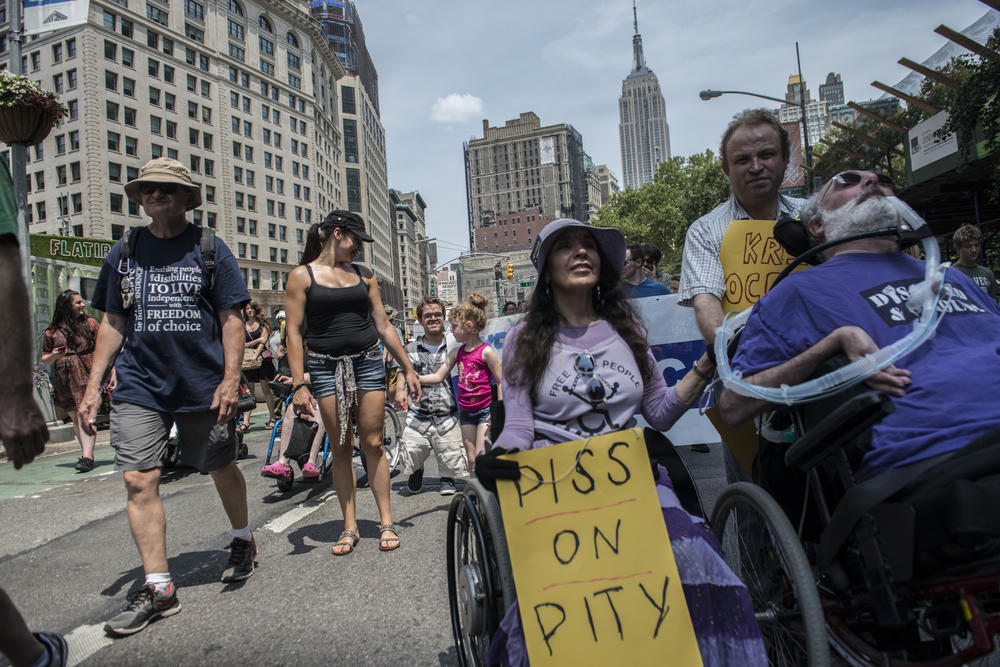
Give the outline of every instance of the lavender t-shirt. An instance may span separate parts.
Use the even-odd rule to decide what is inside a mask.
[[[605,319],[586,326],[560,326],[548,365],[538,387],[537,400],[532,402],[528,386],[511,383],[505,371],[503,379],[505,414],[504,429],[495,444],[500,447],[525,449],[548,444],[576,440],[634,427],[636,423],[634,416],[639,409],[649,425],[659,430],[667,430],[687,408],[678,398],[674,389],[667,387],[661,373],[655,371],[649,383],[645,384],[630,348]],[[510,329],[504,341],[505,368],[514,356],[523,322]],[[603,385],[603,398],[595,398],[587,388],[595,378]],[[578,356],[589,353],[594,359],[594,374],[587,372],[587,364],[577,364]],[[652,353],[648,353],[647,363],[656,368]]]

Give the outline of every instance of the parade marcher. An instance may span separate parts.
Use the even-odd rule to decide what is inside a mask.
[[[258,366],[251,368],[244,368],[243,373],[252,391],[254,383],[259,385],[267,407],[268,420],[264,428],[269,429],[274,426],[275,416],[274,397],[268,382],[275,378],[276,370],[273,353],[268,345],[271,334],[271,326],[257,302],[251,301],[243,307],[245,346],[244,356],[249,354],[245,350],[253,351]],[[245,433],[249,430],[252,410],[243,414],[243,423],[238,429]]]
[[[663,281],[659,271],[659,265],[662,258],[662,253],[658,246],[652,243],[645,243],[641,246],[644,260],[643,265],[643,271],[646,276],[652,280],[657,281],[662,283]]]
[[[115,468],[122,471],[128,496],[128,520],[146,573],[143,587],[130,597],[126,609],[103,626],[106,632],[117,637],[141,631],[151,622],[178,612],[181,606],[167,564],[165,511],[159,492],[161,460],[172,422],[178,427],[183,461],[211,476],[232,528],[229,560],[220,579],[225,582],[241,581],[253,575],[257,548],[249,527],[245,479],[236,464],[235,414],[244,336],[240,308],[250,299],[238,265],[229,248],[211,230],[190,224],[184,215],[201,205],[200,186],[192,181],[188,169],[174,159],[158,158],[146,163],[124,189],[130,200],[138,202],[151,220],[148,226],[131,229],[107,255],[95,291],[93,307],[105,312],[98,336],[92,371],[80,412],[84,427],[92,429],[99,401],[100,377],[115,362],[119,380],[113,396],[110,439],[115,451]]]
[[[622,281],[627,289],[628,297],[633,298],[640,298],[650,296],[666,295],[670,293],[669,288],[661,283],[657,282],[648,275],[646,269],[646,261],[643,251],[643,245],[633,244],[626,247],[625,262],[621,274]],[[651,268],[655,274],[655,263],[650,263]]]
[[[959,259],[953,266],[973,280],[978,285],[987,292],[994,301],[1000,300],[1000,290],[993,272],[988,268],[977,263],[982,249],[982,233],[980,229],[972,225],[965,224],[958,228],[953,234],[952,241],[959,254]]]
[[[537,236],[531,255],[539,276],[524,320],[509,330],[504,347],[505,424],[490,454],[513,448],[522,450],[582,439],[633,427],[638,411],[657,430],[668,429],[702,393],[716,368],[704,354],[675,387],[668,388],[650,350],[640,318],[630,304],[619,277],[625,260],[625,239],[616,228],[595,228],[575,220],[563,219],[548,223]],[[656,475],[664,518],[704,664],[760,666],[768,663],[747,590],[722,559],[717,541],[707,523],[685,512],[678,501],[666,470],[658,466]],[[493,640],[488,661],[526,665],[523,629],[517,605],[511,606]]]
[[[18,470],[42,453],[49,436],[44,418],[34,398],[32,379],[31,337],[32,331],[28,295],[21,271],[22,263],[16,235],[16,207],[10,175],[5,165],[0,173],[0,288],[0,312],[4,313],[0,330],[4,346],[0,348],[0,376],[4,380],[0,385],[0,437],[7,457]],[[6,591],[0,588],[0,652],[16,667],[64,667],[68,657],[68,645],[61,634],[46,632],[32,633]]]
[[[359,540],[356,512],[356,480],[352,461],[353,447],[348,438],[352,414],[357,425],[361,449],[367,465],[368,477],[380,516],[380,550],[391,551],[401,546],[398,533],[392,522],[389,472],[382,445],[386,383],[386,372],[379,346],[380,339],[402,366],[405,383],[416,401],[420,396],[420,384],[396,332],[386,316],[373,271],[352,261],[361,250],[363,242],[372,242],[361,217],[354,213],[338,209],[310,227],[300,264],[291,272],[286,288],[286,335],[293,386],[293,401],[297,414],[313,414],[312,397],[316,400],[330,440],[334,485],[344,518],[344,529],[330,551],[337,556],[352,552]],[[307,384],[303,375],[308,370],[311,383]]]
[[[475,457],[485,450],[485,442],[490,430],[491,407],[493,399],[491,382],[499,382],[502,370],[499,358],[494,348],[480,339],[480,333],[487,323],[485,308],[488,302],[485,296],[480,293],[472,293],[465,302],[453,308],[449,315],[453,336],[460,345],[450,352],[444,364],[435,371],[421,375],[420,380],[423,385],[436,385],[448,379],[453,367],[458,366],[457,392],[460,426],[470,472],[474,470]],[[498,385],[497,400],[502,400],[502,391]]]
[[[402,440],[403,450],[402,455],[403,473],[408,475],[407,487],[411,493],[419,493],[422,487],[425,461],[432,450],[435,454],[441,479],[440,495],[453,495],[456,491],[455,480],[468,478],[467,457],[458,420],[459,414],[450,378],[446,377],[439,384],[423,386],[423,393],[419,401],[410,401]],[[421,374],[435,373],[446,362],[448,355],[444,326],[445,322],[445,304],[437,297],[425,297],[416,308],[417,317],[424,330],[424,334],[404,347],[414,369]],[[405,401],[405,387],[397,383],[396,394],[397,403]]]
[[[41,362],[53,365],[54,402],[68,413],[73,424],[75,434],[81,447],[81,456],[74,467],[80,472],[89,472],[95,468],[94,453],[96,435],[87,432],[81,428],[78,410],[88,382],[99,325],[97,321],[87,316],[85,302],[78,292],[66,289],[57,297],[52,322],[43,335]],[[114,389],[115,376],[113,368],[109,376],[108,389]]]

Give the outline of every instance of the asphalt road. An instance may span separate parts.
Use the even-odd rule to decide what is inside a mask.
[[[127,592],[142,583],[141,566],[124,516],[125,496],[120,474],[112,472],[112,450],[106,446],[97,448],[97,470],[81,475],[72,470],[78,453],[66,452],[44,457],[18,472],[7,462],[0,464],[0,584],[8,591],[32,627],[67,634],[72,665],[192,664],[314,665],[331,663],[445,665],[456,664],[448,609],[444,539],[449,498],[439,495],[436,465],[429,459],[422,493],[410,496],[401,475],[392,480],[393,517],[400,529],[401,549],[386,553],[378,551],[378,517],[370,490],[358,490],[361,542],[351,555],[336,558],[329,551],[343,527],[336,496],[327,484],[296,483],[289,494],[278,493],[273,481],[260,477],[268,436],[258,428],[247,436],[251,457],[239,463],[248,483],[250,519],[260,550],[256,574],[243,584],[222,584],[217,579],[227,560],[230,529],[210,478],[186,471],[166,472],[161,489],[167,513],[169,561],[183,611],[129,638],[112,640],[104,636],[102,624],[122,608]],[[710,508],[724,481],[718,446],[709,454],[683,452]]]

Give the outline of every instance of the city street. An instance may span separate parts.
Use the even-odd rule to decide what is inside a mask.
[[[86,475],[75,473],[76,451],[45,456],[18,472],[7,462],[0,464],[0,521],[6,530],[0,545],[0,584],[9,592],[32,628],[65,632],[70,644],[71,664],[104,665],[157,664],[376,664],[455,665],[448,608],[444,540],[449,497],[440,497],[434,457],[428,462],[423,493],[409,497],[403,475],[393,478],[392,507],[403,545],[397,552],[378,551],[377,515],[369,489],[358,490],[361,541],[353,554],[334,558],[329,552],[342,528],[339,507],[330,486],[297,482],[289,494],[278,493],[272,480],[259,477],[268,440],[257,419],[248,439],[251,457],[239,463],[248,481],[251,522],[260,551],[257,573],[243,584],[227,585],[217,581],[226,560],[230,531],[210,478],[186,470],[166,471],[161,489],[167,511],[169,564],[178,589],[183,612],[157,622],[132,637],[114,640],[105,637],[102,624],[122,607],[127,592],[141,582],[141,569],[125,516],[125,495],[120,474],[112,472],[112,449],[105,444],[97,448],[98,469]],[[684,453],[710,504],[721,486],[722,464],[717,445],[709,455]]]

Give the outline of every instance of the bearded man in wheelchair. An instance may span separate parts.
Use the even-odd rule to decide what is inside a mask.
[[[868,618],[895,649],[906,642],[891,639],[960,629],[962,615],[975,634],[1000,632],[1000,600],[995,592],[979,598],[968,591],[996,589],[1000,554],[1000,404],[1000,309],[984,290],[957,270],[946,268],[933,279],[927,265],[901,250],[901,242],[919,236],[882,175],[851,171],[836,175],[802,209],[801,222],[814,244],[823,244],[822,263],[782,279],[756,304],[746,321],[719,404],[723,419],[733,427],[776,407],[784,390],[811,380],[833,356],[871,366],[849,400],[841,396],[803,405],[793,429],[799,437],[805,422],[831,418],[819,424],[820,433],[795,444],[772,445],[769,460],[761,450],[759,480],[778,499],[803,539],[819,581],[829,625],[830,598],[840,602],[840,618]],[[943,587],[959,599],[957,617],[930,618],[947,607]],[[869,603],[865,612],[856,600],[860,593]],[[858,390],[867,390],[859,408]]]

